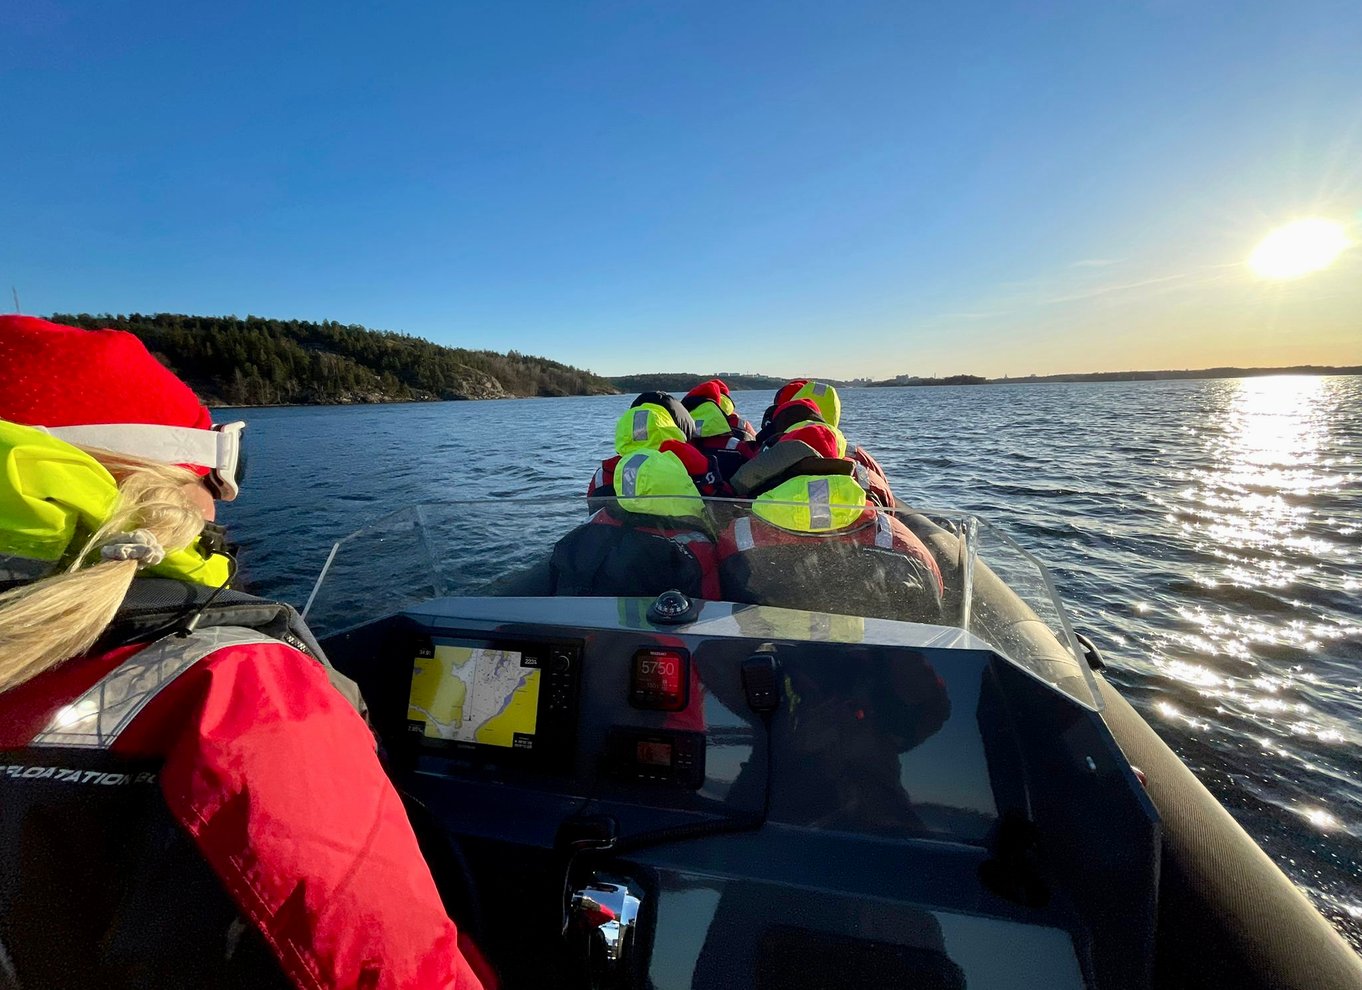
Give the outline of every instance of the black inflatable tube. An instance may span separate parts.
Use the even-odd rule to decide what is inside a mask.
[[[1104,705],[1103,718],[1129,761],[1147,774],[1147,791],[1162,819],[1162,833],[1156,987],[1192,987],[1243,990],[1358,990],[1362,987],[1362,960],[1138,713],[1102,676],[1095,678]],[[1024,637],[1031,646],[1048,637],[1055,649],[1064,650],[1050,631],[1005,583],[979,561],[974,574],[974,606],[979,624],[1002,643],[1007,635]],[[953,568],[959,554],[957,539],[921,515],[909,515],[903,521],[935,551],[944,572]]]
[[[1162,818],[1163,832],[1160,896],[1158,985],[1275,989],[1279,990],[1356,990],[1362,986],[1362,960],[1123,697],[1099,675],[1097,680],[1105,706],[1103,717],[1128,759],[1146,773],[1148,792]]]

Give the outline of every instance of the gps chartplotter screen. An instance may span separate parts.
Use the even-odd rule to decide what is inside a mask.
[[[427,739],[510,748],[533,749],[537,729],[541,674],[540,657],[486,643],[466,641],[435,641],[428,655],[415,658],[407,721],[424,725],[421,734]]]

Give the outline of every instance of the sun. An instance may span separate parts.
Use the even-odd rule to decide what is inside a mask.
[[[1261,277],[1275,279],[1291,279],[1324,269],[1334,262],[1341,253],[1352,245],[1343,224],[1328,219],[1310,218],[1291,222],[1269,233],[1253,251],[1248,261],[1251,268]]]

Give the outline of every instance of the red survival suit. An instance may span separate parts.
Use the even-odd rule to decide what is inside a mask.
[[[288,607],[227,591],[189,635],[164,632],[154,641],[97,648],[0,696],[0,839],[9,853],[0,869],[0,944],[22,987],[197,988],[258,987],[475,990],[483,985],[467,960],[479,958],[447,917],[400,800],[375,758],[373,738],[355,706],[334,687],[314,641]],[[185,616],[184,602],[213,592],[176,581],[138,578],[113,631],[139,595],[158,600],[162,615]],[[139,610],[144,634],[149,612]]]

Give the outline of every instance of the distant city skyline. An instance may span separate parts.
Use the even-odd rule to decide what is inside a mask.
[[[449,345],[535,353],[607,375],[721,368],[781,376],[812,368],[836,378],[972,374],[990,377],[1160,369],[1362,364],[1362,249],[1353,243],[1322,271],[1277,281],[1248,259],[1270,231],[1307,216],[1335,221],[1350,242],[1362,241],[1362,7],[1350,2],[1179,2],[926,5],[884,0],[669,6],[618,3],[396,4],[339,13],[331,4],[125,5],[42,0],[0,8],[0,83],[9,153],[0,157],[0,288],[15,288],[26,312],[173,312],[325,320],[403,331]]]

